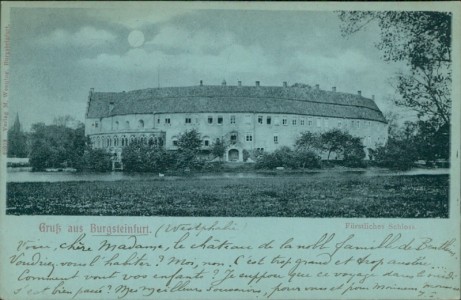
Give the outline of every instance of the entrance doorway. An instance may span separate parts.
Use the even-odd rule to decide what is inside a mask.
[[[228,156],[228,160],[231,161],[238,161],[239,159],[239,151],[236,149],[231,149],[230,151],[229,149]]]

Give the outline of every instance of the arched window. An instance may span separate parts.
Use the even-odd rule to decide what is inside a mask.
[[[157,139],[157,143],[159,147],[162,147],[164,144],[164,139],[162,137],[158,137]]]
[[[116,148],[118,145],[118,137],[116,136],[114,136],[114,142],[113,143]]]
[[[122,136],[121,139],[121,145],[122,147],[125,146],[125,136]]]
[[[129,129],[130,128],[130,124],[129,121],[126,121],[125,124],[125,129]]]
[[[101,146],[101,141],[99,135],[96,139],[96,148],[100,148]]]
[[[138,124],[138,128],[144,128],[144,122],[141,118],[141,120],[139,120]]]
[[[140,141],[142,144],[146,144],[147,140],[145,136],[143,134],[140,138]]]
[[[133,143],[135,140],[136,139],[134,135],[133,135],[131,136],[130,137],[130,143]]]
[[[112,146],[112,140],[109,136],[107,139],[107,146],[110,147]]]

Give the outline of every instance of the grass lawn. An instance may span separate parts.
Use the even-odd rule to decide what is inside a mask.
[[[7,183],[7,214],[21,215],[92,215],[143,216],[181,216],[276,217],[357,217],[444,218],[448,217],[449,175],[391,176],[365,176],[357,174],[335,175],[331,177],[303,176],[275,176],[267,178],[226,178],[206,179],[182,178],[175,180],[164,180],[114,181],[38,183]]]

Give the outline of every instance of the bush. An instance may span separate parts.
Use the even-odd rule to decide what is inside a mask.
[[[161,172],[175,167],[177,162],[176,155],[154,145],[149,145],[138,141],[134,141],[124,148],[122,154],[122,161],[124,166],[124,170],[128,171],[145,172]]]
[[[405,170],[409,169],[413,166],[415,159],[416,161],[415,150],[410,142],[409,144],[408,141],[404,140],[389,139],[388,143],[384,146],[380,147],[375,150],[375,156],[376,162],[378,166],[383,167],[394,169]]]
[[[92,171],[103,172],[110,171],[112,167],[111,155],[102,149],[88,149],[84,154],[82,160],[83,160],[80,169],[88,170]]]
[[[271,153],[265,153],[258,158],[256,162],[255,169],[273,169],[277,167],[282,167],[286,168],[295,169],[301,167],[300,159],[301,157],[299,153],[292,150],[288,147],[282,147],[278,149]],[[302,159],[306,159],[304,165],[307,165],[309,159],[312,159],[311,155],[307,155],[310,157],[305,157]]]

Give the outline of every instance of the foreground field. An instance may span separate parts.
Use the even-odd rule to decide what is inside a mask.
[[[282,217],[355,217],[444,218],[448,217],[448,208],[449,180],[448,175],[394,176],[365,176],[357,174],[349,174],[341,176],[334,175],[330,177],[302,176],[277,176],[265,178],[224,178],[206,179],[180,178],[176,180],[141,180],[137,181],[28,183],[7,183],[7,214],[24,215],[106,215],[133,216],[206,216],[259,217],[267,216]]]

